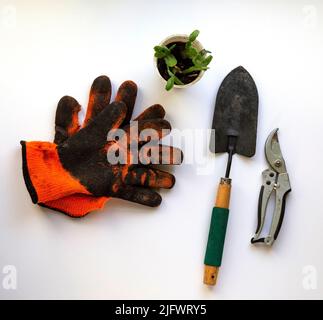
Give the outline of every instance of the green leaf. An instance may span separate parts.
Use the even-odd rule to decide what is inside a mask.
[[[182,74],[188,74],[194,71],[199,71],[199,68],[198,68],[194,66],[190,67],[189,68],[182,71]]]
[[[166,89],[168,91],[172,89],[174,85],[175,80],[174,76],[171,76],[168,80],[166,84],[165,90]]]
[[[159,59],[166,57],[165,56],[165,54],[160,52],[155,52],[154,56]]]
[[[166,65],[170,67],[174,67],[177,63],[177,60],[174,55],[170,54],[164,57],[165,59]]]
[[[192,61],[195,66],[202,66],[204,59],[203,55],[200,53],[202,52],[198,53],[195,57],[193,57]]]
[[[185,49],[185,53],[188,58],[193,59],[198,53],[198,52],[195,48],[191,47],[189,47]]]
[[[155,46],[154,49],[155,51],[169,53],[169,49],[165,46]]]
[[[211,61],[212,61],[213,57],[214,56],[209,55],[211,56],[206,57],[202,63],[203,68],[204,67],[208,66]]]
[[[169,46],[168,50],[171,51],[176,47],[176,43],[174,44],[170,47]]]
[[[188,74],[195,71],[201,71],[205,70],[204,71],[208,69],[207,67],[195,66],[193,66],[189,68],[184,70],[182,73],[183,74]]]
[[[163,58],[170,54],[170,50],[167,47],[163,46],[156,46],[154,47],[155,53],[155,57],[159,58]]]
[[[174,76],[174,73],[170,70],[168,66],[167,65],[167,70],[168,74],[170,77]]]
[[[198,36],[200,32],[198,31],[200,30],[194,30],[189,36],[189,40],[190,42],[194,42]]]

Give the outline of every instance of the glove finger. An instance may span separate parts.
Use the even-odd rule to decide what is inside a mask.
[[[111,94],[111,84],[110,79],[106,76],[98,76],[94,81],[91,87],[86,115],[84,120],[83,127],[87,125],[110,104]]]
[[[77,152],[84,151],[96,150],[98,148],[102,148],[106,144],[107,136],[108,132],[112,129],[118,128],[125,118],[127,109],[125,104],[122,102],[112,102],[109,106],[102,111],[97,117],[84,128],[81,129],[77,134],[73,136],[68,140],[70,148],[75,147]]]
[[[78,131],[80,126],[78,119],[78,112],[80,111],[81,107],[77,101],[73,98],[69,96],[65,96],[60,99],[56,110],[55,123],[55,134],[54,143],[58,144],[62,143],[67,139]]]
[[[169,122],[167,120],[163,119],[146,119],[148,120],[144,120],[138,121],[138,131],[139,135],[141,134],[143,130],[151,129],[156,131],[156,132],[160,138],[164,137],[166,135],[166,131],[168,134],[171,130],[171,126]]]
[[[128,125],[122,128],[122,129],[126,135],[124,136],[127,140],[122,140],[125,148],[132,148],[135,146],[137,146],[139,150],[141,146],[152,140],[158,141],[170,133],[171,129],[171,125],[167,120],[163,119],[146,119],[148,120],[143,120],[135,122],[132,122]],[[108,150],[110,146],[110,141],[105,145],[105,149]]]
[[[162,145],[154,146],[150,146],[147,144],[140,149],[139,154],[139,162],[144,165],[152,164],[173,165],[180,165],[183,161],[183,153],[181,149],[175,147]]]
[[[163,119],[148,119],[146,120],[141,120],[136,122],[132,122],[131,124],[124,127],[123,128],[123,129],[130,138],[129,141],[130,139],[134,139],[143,138],[138,140],[143,140],[145,137],[153,139],[160,139],[169,134],[171,130],[171,126],[169,122],[167,120]],[[135,134],[131,133],[131,130],[137,130],[133,133]],[[147,130],[144,132],[142,131]],[[136,127],[137,126],[138,131]],[[138,138],[137,136],[138,133]]]
[[[115,98],[115,101],[121,101],[125,103],[127,107],[127,114],[121,126],[123,126],[129,124],[131,119],[136,99],[137,95],[137,85],[132,81],[128,80],[128,81],[123,82],[119,88]]]
[[[136,121],[147,120],[152,119],[158,119],[158,118],[162,119],[164,118],[166,113],[163,107],[159,104],[156,104],[151,106],[145,110],[138,116],[133,120]],[[144,145],[147,142],[140,142],[139,145],[140,146]]]
[[[165,171],[160,170],[153,168],[136,167],[130,171],[127,175],[125,179],[125,183],[130,185],[134,185],[153,188],[164,188],[171,189],[175,183],[175,177],[171,174]]]
[[[146,109],[138,116],[133,120],[135,121],[153,119],[159,119],[157,118],[163,119],[165,116],[165,111],[163,107],[159,104],[155,104]]]
[[[120,190],[116,196],[118,198],[137,203],[148,206],[153,207],[159,206],[162,200],[161,196],[156,192],[150,189],[143,188],[134,186],[126,185]]]

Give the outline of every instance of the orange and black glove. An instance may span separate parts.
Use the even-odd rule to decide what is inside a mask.
[[[81,217],[97,209],[101,209],[110,198],[105,196],[101,197],[97,197],[83,194],[76,193],[71,195],[43,203],[39,203],[39,205],[61,212],[73,217]],[[81,127],[78,117],[78,114],[81,109],[80,104],[72,97],[68,96],[64,96],[59,102],[57,107],[55,121],[55,134],[54,143],[61,144],[70,137],[79,131]],[[101,76],[95,79],[91,87],[85,119],[82,125],[83,128],[110,103],[112,89],[110,79],[106,76]],[[128,124],[132,115],[137,94],[137,87],[135,83],[131,81],[125,81],[120,87],[116,95],[115,101],[123,101],[127,107],[127,114],[126,118],[122,124]],[[154,117],[159,118],[159,114],[155,114]]]
[[[73,98],[67,97],[62,98],[58,106],[56,117],[56,128],[55,143],[43,142],[22,142],[23,152],[23,168],[26,185],[34,203],[38,203],[73,216],[80,217],[93,210],[100,208],[111,197],[116,197],[155,207],[161,200],[161,196],[150,188],[159,187],[170,188],[174,184],[175,178],[169,173],[146,166],[131,163],[111,165],[107,160],[107,153],[114,150],[115,143],[107,143],[106,137],[109,130],[124,124],[125,134],[129,135],[130,128],[128,123],[131,116],[136,95],[136,85],[132,82],[125,82],[120,88],[117,95],[116,102],[109,104],[111,93],[111,86],[108,77],[99,77],[94,82],[91,89],[90,100],[84,126],[79,130],[77,114],[80,108],[79,104]],[[165,113],[162,107],[154,104],[137,118],[139,131],[146,129],[155,129],[158,133],[160,139],[163,135],[163,129],[170,129],[169,123],[162,119]],[[161,154],[171,154],[169,164],[182,162],[182,152],[178,149],[166,146],[158,146]],[[128,148],[127,153],[131,160],[132,156]]]
[[[81,194],[75,194],[58,199],[39,204],[74,217],[81,217],[92,211],[102,208],[110,198],[106,197],[98,197]],[[78,120],[78,113],[81,107],[75,99],[66,95],[59,101],[56,112],[55,125],[55,136],[54,143],[60,144],[77,132],[81,127]],[[94,80],[90,92],[89,100],[85,120],[82,126],[84,127],[110,103],[111,95],[111,83],[109,78],[105,76],[100,76]],[[125,119],[122,124],[123,126],[129,124],[134,107],[137,94],[137,87],[135,83],[131,81],[125,81],[118,90],[114,101],[123,101],[127,107],[127,114]],[[145,111],[140,117],[147,119],[160,118],[164,118],[165,112],[163,108],[159,105],[154,105]]]

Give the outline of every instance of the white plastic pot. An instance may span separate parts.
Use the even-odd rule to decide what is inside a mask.
[[[188,35],[182,34],[176,34],[168,37],[163,40],[159,45],[162,46],[166,46],[171,43],[177,42],[181,42],[185,43],[188,41],[189,37]],[[194,84],[199,81],[202,77],[205,71],[203,70],[199,73],[198,77],[191,82],[187,84],[182,85],[178,85],[174,84],[174,88],[186,88]],[[196,39],[192,44],[192,45],[196,50],[200,51],[204,49],[200,42]],[[155,66],[158,73],[162,80],[166,83],[167,81],[161,75],[158,69],[157,64],[157,60],[158,60],[155,56],[154,63],[155,61]]]

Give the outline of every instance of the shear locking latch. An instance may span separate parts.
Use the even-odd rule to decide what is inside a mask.
[[[286,196],[291,190],[288,174],[286,170],[285,162],[282,156],[277,134],[278,128],[270,132],[265,144],[265,155],[270,168],[263,171],[262,176],[263,181],[259,196],[258,207],[258,223],[256,232],[250,243],[264,243],[267,245],[271,246],[276,239],[279,233],[283,220],[285,208]],[[269,234],[265,237],[261,237],[262,230],[265,222],[267,205],[270,198],[274,191],[276,196],[274,213],[270,228]]]

